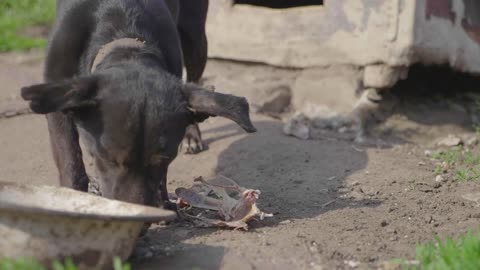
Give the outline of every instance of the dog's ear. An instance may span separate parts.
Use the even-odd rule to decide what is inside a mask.
[[[82,107],[95,105],[96,103],[95,97],[98,89],[99,79],[97,76],[91,76],[67,80],[62,82],[56,82],[41,84],[25,87],[21,89],[21,95],[23,99],[30,102],[30,107],[34,113],[45,114],[53,112],[70,110]]]
[[[183,88],[183,92],[187,99],[190,110],[194,113],[195,121],[200,122],[211,116],[219,116],[227,118],[233,121],[243,128],[246,132],[256,132],[256,129],[251,122],[249,114],[249,105],[246,99],[236,96],[209,91],[193,84],[186,84]]]

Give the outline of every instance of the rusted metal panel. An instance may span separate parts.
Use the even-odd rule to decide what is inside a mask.
[[[426,64],[447,65],[456,70],[464,72],[475,73],[480,73],[480,2],[475,0],[417,0],[415,23],[413,28],[414,38],[411,48],[413,55],[410,65],[417,63]]]
[[[447,19],[454,23],[456,17],[456,13],[453,11],[452,6],[453,8],[452,1],[454,0],[427,0],[426,3],[425,15],[427,19],[429,19],[433,16]]]

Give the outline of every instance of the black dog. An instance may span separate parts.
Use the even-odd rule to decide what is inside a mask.
[[[249,118],[249,107],[247,101],[243,98],[208,91],[196,85],[182,83],[182,54],[186,67],[188,80],[197,81],[202,74],[206,59],[206,41],[204,27],[208,0],[62,0],[57,2],[57,17],[49,43],[46,61],[45,84],[31,86],[22,89],[22,97],[30,102],[31,109],[36,113],[47,114],[48,125],[54,158],[59,171],[61,185],[87,192],[89,179],[86,174],[79,142],[79,133],[94,159],[96,169],[101,182],[101,192],[105,197],[154,206],[158,189],[164,202],[168,202],[166,179],[168,166],[175,157],[187,127],[202,121],[211,116],[222,116],[233,120],[248,132],[256,131]]]

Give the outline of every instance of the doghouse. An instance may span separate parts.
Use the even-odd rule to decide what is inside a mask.
[[[470,73],[480,73],[480,1],[476,0],[216,0],[210,2],[207,30],[209,38],[209,55],[213,58],[268,64],[275,67],[299,69],[322,81],[322,72],[335,66],[350,67],[336,76],[351,81],[353,77],[356,82],[342,90],[338,90],[338,83],[332,83],[335,91],[344,91],[389,89],[399,80],[408,76],[409,67],[416,64],[431,65],[446,65],[454,70]],[[302,106],[305,101],[315,101],[320,98],[314,92],[328,91],[328,86],[324,89],[292,89],[293,105]]]

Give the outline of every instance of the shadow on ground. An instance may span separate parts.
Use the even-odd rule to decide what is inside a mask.
[[[233,143],[219,155],[216,169],[217,173],[235,179],[240,185],[258,189],[262,191],[259,205],[266,211],[276,213],[275,218],[269,221],[269,225],[289,219],[299,219],[316,217],[326,211],[339,207],[344,207],[348,203],[341,198],[341,194],[336,190],[344,184],[343,180],[349,175],[364,168],[368,160],[365,152],[361,152],[349,142],[333,138],[317,141],[305,141],[283,135],[281,131],[281,122],[263,122],[255,123],[260,132],[244,138]],[[221,127],[223,129],[237,129],[233,124]],[[328,207],[323,206],[332,200],[336,201]]]
[[[320,218],[326,212],[342,208],[377,207],[382,202],[372,199],[356,199],[348,196],[338,190],[348,185],[344,182],[346,177],[365,168],[368,161],[367,152],[357,149],[348,141],[331,138],[327,140],[305,141],[283,135],[281,131],[282,124],[277,121],[261,121],[254,123],[259,132],[245,136],[225,146],[217,158],[216,173],[232,178],[242,186],[262,190],[258,206],[266,212],[274,213],[275,217],[262,221],[253,221],[248,234],[266,230],[274,230],[277,226],[297,220]],[[223,233],[216,229],[194,228],[187,222],[177,222],[168,226],[150,230],[146,237],[139,242],[136,250],[156,246],[159,252],[153,251],[155,258],[138,264],[139,269],[150,269],[154,266],[167,265],[180,269],[191,269],[190,260],[196,265],[209,264],[203,269],[218,269],[216,262],[223,252],[218,248],[205,245],[191,246],[183,241],[208,235],[213,239]],[[226,124],[204,130],[205,141],[209,144],[219,144],[243,133],[235,124]],[[202,254],[213,252],[212,257],[208,256],[207,262],[202,261]],[[223,237],[214,243],[229,247]],[[192,172],[196,170],[196,164],[190,164]],[[231,232],[233,237],[239,232]]]

